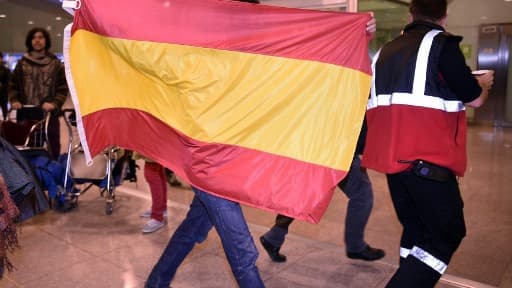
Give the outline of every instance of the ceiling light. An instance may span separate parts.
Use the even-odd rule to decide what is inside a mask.
[[[5,14],[0,14],[0,18],[5,18],[8,16]]]
[[[486,20],[489,18],[486,16],[481,16],[480,19],[482,20]]]
[[[35,23],[31,20],[30,20],[27,22],[29,25],[33,25]]]
[[[58,16],[55,18],[55,20],[60,21],[62,18]]]

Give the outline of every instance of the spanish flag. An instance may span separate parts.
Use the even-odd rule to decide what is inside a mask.
[[[368,14],[325,12],[277,7],[222,0],[82,0],[80,8],[75,11],[74,20],[65,49],[66,68],[73,101],[78,115],[78,126],[82,144],[89,160],[108,146],[113,145],[136,151],[159,162],[196,187],[224,198],[315,223],[319,221],[327,208],[337,183],[345,176],[350,166],[366,106],[371,81],[366,24],[370,18]]]

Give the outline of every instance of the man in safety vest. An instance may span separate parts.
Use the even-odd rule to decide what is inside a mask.
[[[445,32],[447,0],[412,0],[410,5],[411,23],[404,28],[402,35],[383,46],[374,59],[374,82],[367,110],[368,132],[362,165],[386,174],[393,203],[399,220],[403,227],[400,248],[400,266],[386,287],[434,287],[446,269],[450,260],[466,233],[463,212],[463,205],[456,177],[464,174],[466,167],[466,129],[465,104],[472,107],[479,107],[485,102],[494,79],[492,71],[480,76],[473,76],[458,45],[462,38]]]

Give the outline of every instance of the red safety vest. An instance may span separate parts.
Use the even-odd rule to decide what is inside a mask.
[[[437,73],[437,63],[438,55],[431,55],[431,51],[437,54],[440,49],[432,49],[442,37],[447,37],[439,30],[430,30],[421,40],[417,54],[409,55],[416,58],[416,64],[400,75],[391,75],[386,73],[386,65],[401,65],[397,63],[384,63],[379,66],[379,52],[374,59],[374,81],[366,115],[368,126],[367,137],[362,166],[384,173],[396,173],[408,169],[411,165],[400,161],[412,161],[420,159],[451,169],[457,176],[463,176],[466,166],[466,125],[465,106],[445,87],[440,89],[437,84],[430,82],[435,77],[439,77]],[[383,92],[375,82],[376,77],[382,77],[376,81],[383,84],[392,81],[399,83],[406,83],[399,77],[406,77],[411,78],[411,74],[413,78],[412,91],[405,92]],[[397,58],[388,53],[396,53],[385,46],[380,53],[380,59]],[[398,61],[403,64],[411,61]],[[403,89],[396,89],[402,91],[407,91]]]

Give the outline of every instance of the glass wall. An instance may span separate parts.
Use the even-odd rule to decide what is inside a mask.
[[[408,22],[408,3],[404,1],[396,1],[392,0],[388,1],[384,0],[358,0],[358,11],[361,12],[369,11],[373,12],[376,19],[378,28],[373,40],[370,44],[370,54],[373,55],[382,45],[398,36],[403,28]]]

